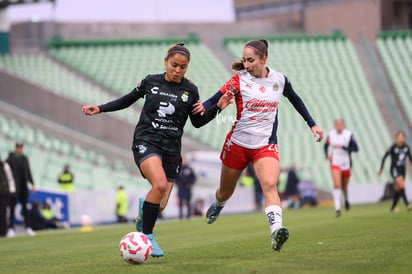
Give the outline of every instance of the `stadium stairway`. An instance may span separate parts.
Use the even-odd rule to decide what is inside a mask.
[[[405,128],[399,128],[405,131],[409,140],[412,140],[411,131],[412,133],[412,94],[410,90],[412,83],[412,31],[396,31],[392,32],[388,31],[389,32],[382,32],[377,35],[376,46],[382,61],[389,76],[394,92],[394,97],[397,98],[398,108],[404,113],[403,117],[405,117]]]

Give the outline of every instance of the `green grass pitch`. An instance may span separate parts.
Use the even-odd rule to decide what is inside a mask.
[[[39,232],[35,238],[23,235],[10,239],[0,238],[0,273],[211,273],[215,274],[228,273],[412,273],[412,212],[407,212],[402,204],[399,213],[389,213],[390,203],[373,204],[353,206],[349,212],[343,212],[342,218],[335,218],[333,208],[316,208],[284,211],[284,224],[289,228],[290,237],[280,253],[271,250],[269,229],[263,213],[231,215],[223,215],[212,225],[207,225],[204,219],[195,219],[187,221],[169,221],[159,223],[156,228],[157,240],[165,252],[164,258],[151,258],[144,265],[129,265],[119,257],[118,245],[121,237],[134,229],[134,224],[120,225],[96,226],[92,232],[81,232],[76,228],[67,230]]]

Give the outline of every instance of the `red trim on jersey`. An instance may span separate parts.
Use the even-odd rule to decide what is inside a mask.
[[[240,119],[241,115],[243,111],[243,101],[242,96],[240,90],[240,79],[238,74],[235,74],[232,78],[223,85],[220,90],[221,93],[224,94],[228,91],[232,91],[235,95],[235,101],[237,112],[236,116],[236,120],[227,136],[230,140],[230,138],[235,128],[237,123]]]

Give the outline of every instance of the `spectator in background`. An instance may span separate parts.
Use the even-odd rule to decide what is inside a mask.
[[[7,162],[3,162],[0,158],[0,237],[5,236],[7,231],[7,208],[11,192],[14,196],[15,192],[15,184],[11,169]]]
[[[176,184],[178,188],[179,208],[179,218],[182,219],[183,217],[183,206],[186,205],[187,211],[186,217],[189,219],[192,213],[191,206],[191,198],[192,194],[191,190],[196,180],[196,176],[192,168],[188,164],[187,158],[183,157],[182,160],[181,172],[176,180]]]
[[[73,191],[74,189],[74,185],[73,183],[74,177],[70,170],[70,166],[67,164],[66,164],[61,174],[59,175],[58,180],[60,190],[65,191]]]
[[[35,235],[35,233],[30,226],[28,222],[27,211],[27,203],[29,195],[28,184],[29,182],[32,186],[32,192],[36,191],[35,190],[34,183],[31,172],[28,158],[23,152],[23,142],[19,141],[15,143],[15,151],[10,153],[8,157],[7,161],[12,171],[13,177],[15,182],[16,190],[15,195],[11,195],[9,205],[10,212],[9,225],[9,229],[7,233],[8,237],[13,237],[15,235],[14,224],[15,212],[15,208],[17,200],[21,201],[25,228],[28,235],[33,236]]]
[[[298,187],[299,181],[299,179],[296,171],[297,171],[296,165],[292,165],[288,171],[287,175],[287,179],[285,193],[285,198],[288,199],[288,207],[300,208],[300,200]]]
[[[115,209],[118,223],[127,223],[128,221],[126,215],[127,217],[128,207],[128,199],[126,191],[125,191],[123,186],[119,186],[117,189],[116,198],[116,209]]]
[[[34,200],[31,205],[32,205],[31,209],[29,210],[27,215],[29,224],[30,226],[33,230],[54,229],[58,228],[56,221],[52,217],[51,219],[47,219],[42,215],[39,201],[35,200]]]

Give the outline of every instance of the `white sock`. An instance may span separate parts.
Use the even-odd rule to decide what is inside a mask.
[[[275,232],[274,231],[282,226],[282,210],[280,206],[274,205],[272,205],[265,208],[265,212],[270,228],[271,233]]]
[[[339,189],[333,189],[333,195],[335,210],[337,211],[341,209],[341,190]]]
[[[220,201],[216,199],[216,203],[218,206],[223,207],[225,205],[226,201]]]

